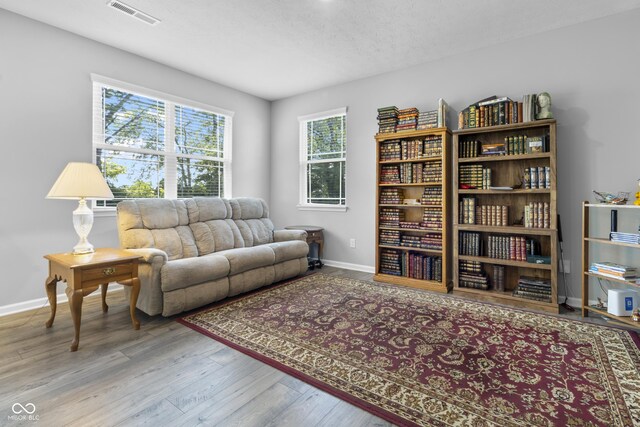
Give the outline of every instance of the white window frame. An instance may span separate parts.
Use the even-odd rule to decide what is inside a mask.
[[[345,116],[346,123],[347,107],[342,107],[335,109],[311,114],[298,117],[299,125],[299,150],[300,154],[299,161],[299,203],[296,207],[300,210],[331,211],[343,212],[347,210],[347,200],[345,192],[345,204],[341,205],[312,203],[307,203],[307,191],[308,187],[307,166],[311,163],[317,163],[343,161],[345,162],[345,175],[347,163],[346,146],[344,157],[340,157],[318,160],[308,160],[307,133],[307,123],[310,121],[316,121],[338,116]],[[345,130],[345,140],[346,138],[346,128]]]
[[[207,156],[191,156],[182,154],[178,155],[175,151],[175,107],[178,105],[213,113],[225,117],[223,156],[222,160],[224,181],[223,189],[225,198],[232,198],[232,121],[235,112],[140,86],[124,82],[92,73],[91,78],[93,86],[93,99],[92,162],[96,163],[96,152],[98,148],[138,153],[148,151],[143,149],[112,145],[104,143],[103,136],[102,112],[101,108],[102,88],[106,87],[150,98],[156,99],[165,103],[165,149],[159,154],[165,157],[165,199],[177,199],[177,159],[182,157],[205,158]],[[109,207],[97,206],[94,201],[93,206],[94,213],[115,214],[115,207]]]

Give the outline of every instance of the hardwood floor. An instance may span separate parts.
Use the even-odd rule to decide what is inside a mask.
[[[12,404],[34,403],[41,425],[98,426],[126,426],[130,425],[175,426],[389,426],[387,422],[182,325],[169,318],[147,316],[138,311],[141,330],[132,330],[127,303],[121,291],[108,294],[109,312],[103,315],[99,296],[97,292],[84,300],[79,350],[73,354],[68,351],[73,334],[73,327],[67,302],[59,305],[53,328],[46,329],[44,324],[49,315],[49,307],[0,318],[0,425],[20,425],[20,421],[12,421]],[[320,271],[327,274],[371,281],[372,274],[327,267]]]

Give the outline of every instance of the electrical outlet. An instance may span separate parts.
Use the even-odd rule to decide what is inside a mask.
[[[569,274],[570,272],[570,260],[564,260],[564,264],[560,263],[559,268],[560,272],[563,272]]]
[[[351,238],[350,241],[350,247],[352,248],[356,248],[356,240],[355,238]]]

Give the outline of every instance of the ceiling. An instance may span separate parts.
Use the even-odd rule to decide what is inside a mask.
[[[151,26],[108,7],[107,0],[0,0],[0,7],[230,87],[270,100],[275,100],[333,85],[416,65],[444,57],[522,37],[626,11],[640,7],[640,0],[484,0],[480,1],[458,0],[184,0],[122,0],[126,4],[161,20],[160,24]]]

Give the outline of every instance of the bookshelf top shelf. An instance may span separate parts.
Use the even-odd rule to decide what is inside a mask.
[[[452,134],[459,135],[471,134],[484,133],[488,133],[492,132],[524,129],[540,127],[545,127],[556,123],[556,119],[547,119],[545,120],[539,120],[528,122],[494,126],[462,129],[454,130]]]
[[[420,130],[413,130],[397,132],[389,133],[379,133],[375,135],[376,141],[380,142],[390,140],[399,139],[403,139],[421,137],[441,134],[446,133],[451,134],[451,131],[445,127],[435,128]]]
[[[551,158],[551,153],[547,152],[541,153],[534,153],[517,155],[489,156],[483,156],[464,158],[459,158],[458,161],[460,163],[480,163],[484,162],[507,161],[513,161],[534,159],[547,158]]]
[[[599,208],[620,209],[639,209],[640,211],[640,205],[627,204],[625,205],[604,204],[598,203],[585,203],[585,206],[592,208]]]

